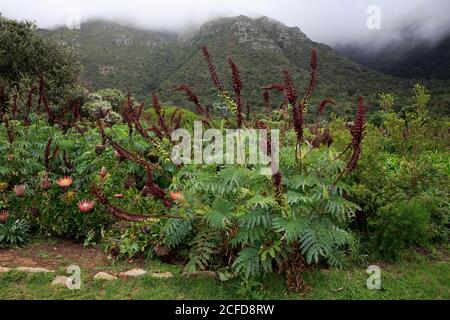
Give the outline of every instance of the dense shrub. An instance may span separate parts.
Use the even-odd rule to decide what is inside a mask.
[[[5,247],[22,245],[26,243],[30,236],[30,229],[29,225],[26,220],[18,219],[14,219],[10,217],[6,222],[0,224],[0,248]]]
[[[374,248],[380,256],[391,259],[397,257],[401,250],[408,248],[411,245],[426,245],[428,240],[427,237],[427,229],[430,217],[430,212],[419,200],[410,200],[389,205],[378,211],[376,216],[370,220],[370,225],[372,229],[372,237]]]

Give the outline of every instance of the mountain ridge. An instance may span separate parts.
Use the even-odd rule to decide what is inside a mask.
[[[140,30],[136,28],[102,20],[93,20],[82,24],[80,31],[63,28],[42,31],[44,34],[72,47],[79,53],[82,62],[86,68],[83,78],[90,83],[94,89],[112,87],[131,91],[140,98],[151,92],[157,92],[166,102],[186,107],[186,101],[181,95],[172,93],[170,89],[174,86],[183,83],[190,85],[207,104],[217,100],[216,93],[209,79],[208,69],[201,55],[201,47],[205,45],[209,48],[218,71],[224,83],[230,84],[230,76],[226,59],[230,55],[238,66],[244,81],[244,95],[253,105],[261,102],[261,86],[269,83],[280,82],[282,69],[290,71],[300,90],[306,88],[309,76],[309,61],[311,49],[317,49],[319,59],[318,98],[331,97],[342,102],[341,110],[351,109],[357,96],[362,95],[375,97],[376,92],[387,91],[403,91],[409,83],[378,73],[339,55],[329,46],[311,41],[298,27],[289,27],[280,22],[268,17],[251,18],[243,16],[214,19],[204,24],[193,35],[163,31]]]

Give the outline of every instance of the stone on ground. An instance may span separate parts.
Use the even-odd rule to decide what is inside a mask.
[[[0,265],[0,273],[5,273],[10,271],[12,269],[5,267],[1,267]]]
[[[132,277],[139,277],[145,275],[147,272],[145,270],[141,269],[133,269],[126,272],[121,272],[119,275],[119,277],[125,278]]]
[[[150,275],[154,278],[158,278],[163,279],[172,278],[173,276],[174,275],[170,272],[165,272],[161,273],[153,273]]]
[[[49,270],[44,268],[26,267],[18,267],[17,270],[22,272],[33,273],[52,273],[55,271],[53,270]]]
[[[98,272],[94,277],[95,280],[108,280],[108,281],[117,279],[117,277],[113,275],[103,272]]]
[[[52,286],[62,286],[66,287],[69,280],[69,278],[65,276],[58,276],[51,282]]]

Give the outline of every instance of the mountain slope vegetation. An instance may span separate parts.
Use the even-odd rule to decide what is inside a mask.
[[[281,81],[281,73],[283,69],[289,70],[295,81],[303,87],[307,86],[309,67],[309,52],[314,48],[318,51],[319,65],[318,91],[320,96],[329,96],[335,98],[338,103],[337,110],[344,112],[351,109],[351,105],[345,105],[344,101],[351,101],[361,94],[374,102],[377,93],[383,91],[404,92],[411,85],[406,81],[401,81],[374,71],[340,56],[328,46],[313,42],[298,27],[288,27],[279,22],[266,17],[256,19],[240,16],[211,21],[201,26],[200,30],[190,35],[158,31],[146,31],[103,21],[91,21],[83,24],[80,30],[69,30],[63,27],[43,33],[75,48],[86,68],[84,79],[95,89],[114,87],[125,91],[129,90],[140,98],[151,92],[157,92],[166,102],[187,107],[184,97],[171,91],[172,87],[177,84],[185,83],[191,86],[205,104],[211,104],[218,100],[210,86],[209,75],[204,61],[199,53],[203,44],[209,47],[222,82],[229,84],[230,76],[226,58],[230,55],[239,66],[244,83],[244,97],[253,105],[261,105],[262,100],[260,87],[266,84]]]

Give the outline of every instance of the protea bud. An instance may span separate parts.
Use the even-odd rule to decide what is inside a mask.
[[[4,210],[0,211],[0,223],[5,223],[7,220],[9,216],[9,212],[7,210]]]
[[[26,186],[24,185],[16,185],[15,187],[14,185],[14,190],[15,194],[17,197],[21,197],[25,195],[26,190]]]
[[[122,153],[117,150],[116,150],[114,154],[115,158],[119,160],[122,160],[126,157],[122,154],[124,153]]]
[[[14,160],[14,155],[12,154],[8,154],[7,159],[9,162],[10,162]]]
[[[40,186],[42,190],[46,191],[50,189],[52,186],[52,185],[49,179],[48,174],[47,172],[43,177],[41,181],[41,182]]]
[[[99,173],[99,175],[103,180],[107,175],[107,169],[104,167],[102,167]]]

